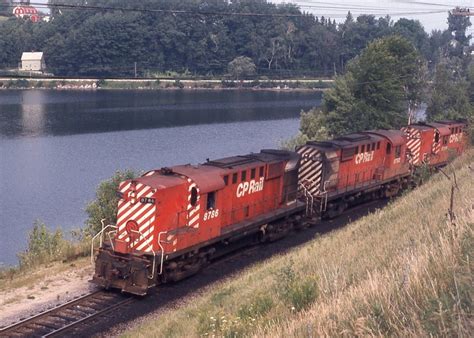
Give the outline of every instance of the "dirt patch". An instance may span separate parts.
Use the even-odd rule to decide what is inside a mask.
[[[11,286],[0,289],[0,326],[6,326],[18,321],[22,318],[26,318],[41,312],[47,309],[66,302],[76,297],[96,289],[89,281],[93,273],[93,268],[83,262],[79,262],[79,264],[57,265],[37,271],[33,274],[29,281],[19,280],[15,284],[15,280],[7,281]]]

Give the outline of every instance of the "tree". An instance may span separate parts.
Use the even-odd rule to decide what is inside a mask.
[[[256,71],[256,67],[254,63],[251,58],[243,56],[239,56],[241,57],[237,57],[228,64],[228,72],[233,78],[237,79],[241,79],[241,78],[255,75]]]
[[[469,48],[469,43],[472,35],[466,35],[467,28],[471,26],[470,18],[467,16],[463,16],[455,15],[451,12],[449,12],[448,21],[448,29],[451,33],[453,38],[450,45],[449,52],[450,52],[449,56],[461,58],[468,57],[467,52]]]
[[[115,224],[117,220],[117,209],[119,197],[118,197],[117,192],[120,182],[129,179],[134,179],[137,175],[134,171],[126,170],[128,171],[117,171],[111,179],[101,182],[96,191],[96,199],[89,203],[86,208],[86,213],[88,214],[88,218],[86,222],[86,233],[92,236],[96,234],[101,228],[101,220],[105,219],[106,224]]]
[[[347,73],[336,80],[335,86],[326,93],[323,102],[324,123],[329,135],[334,136],[361,130],[384,128],[398,128],[407,122],[407,112],[422,101],[423,95],[424,77],[423,64],[419,54],[413,45],[405,38],[398,36],[392,36],[385,38],[379,39],[369,44],[359,57],[349,64]]]
[[[474,73],[472,63],[471,65],[467,80],[461,71],[461,67],[458,62],[457,68],[454,60],[446,59],[437,66],[433,83],[431,96],[427,108],[426,112],[428,120],[432,121],[444,119],[458,119],[463,118],[472,119],[473,115],[473,110],[472,77],[468,78]]]
[[[0,0],[0,15],[11,15],[12,9],[11,4],[11,0]]]

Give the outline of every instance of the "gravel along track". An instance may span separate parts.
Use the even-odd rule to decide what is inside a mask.
[[[60,336],[64,336],[85,324],[95,320],[108,314],[120,307],[133,303],[137,298],[117,293],[100,290],[79,297],[68,302],[47,310],[32,317],[22,319],[18,322],[6,327],[0,329],[0,337],[11,337],[40,336],[45,337]]]

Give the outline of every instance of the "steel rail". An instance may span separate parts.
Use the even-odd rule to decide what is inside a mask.
[[[107,313],[123,305],[133,302],[136,299],[130,296],[123,299],[117,299],[117,297],[122,297],[123,295],[106,292],[102,290],[99,290],[79,297],[30,317],[24,319],[0,329],[0,337],[21,336],[28,335],[38,335],[44,337],[50,337],[64,332],[80,325],[83,323],[96,317]],[[74,315],[62,313],[68,310],[74,311]],[[112,296],[112,298],[106,297],[101,299],[100,295]],[[100,307],[96,309],[89,304],[91,303]],[[36,332],[41,332],[40,334],[36,334]]]

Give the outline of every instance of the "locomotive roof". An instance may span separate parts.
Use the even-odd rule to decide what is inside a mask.
[[[407,126],[408,127],[413,128],[419,130],[431,130],[434,128],[426,125],[427,124],[421,123],[415,123]]]
[[[365,132],[364,133],[372,134],[380,136],[387,139],[394,145],[396,145],[401,144],[405,142],[405,135],[403,131],[399,130],[393,130],[379,129],[377,130],[373,130]]]
[[[437,123],[452,126],[462,126],[466,125],[466,121],[464,120],[439,120],[441,121],[436,121]]]
[[[170,187],[183,184],[183,179],[180,175],[189,178],[197,184],[201,193],[205,193],[223,188],[225,184],[222,176],[228,173],[229,169],[243,169],[249,167],[255,167],[256,163],[260,164],[278,162],[285,160],[297,160],[300,156],[293,152],[282,150],[263,150],[259,153],[252,153],[247,155],[235,156],[209,161],[203,164],[193,165],[189,164],[174,166],[170,168],[163,168],[160,170],[152,171],[135,180],[157,189]]]
[[[352,134],[344,135],[335,139],[326,141],[311,141],[307,142],[307,145],[312,145],[327,148],[347,148],[356,146],[360,144],[364,144],[368,142],[375,142],[380,141],[381,137],[377,135],[362,133],[354,133]]]
[[[441,136],[451,135],[450,134],[451,132],[446,124],[435,122],[425,122],[424,125],[434,128],[438,130]]]
[[[255,162],[264,163],[270,163],[284,160],[288,160],[297,156],[292,152],[283,150],[265,149],[258,153],[253,153],[246,155],[242,155],[230,157],[209,161],[203,164],[203,166],[212,166],[224,169],[231,169],[239,167],[239,168],[248,166],[255,165]]]
[[[171,168],[173,172],[178,174],[183,175],[189,178],[196,183],[199,188],[201,193],[205,193],[223,188],[225,184],[221,176],[223,170],[219,168],[211,166],[201,165],[195,165],[187,165],[175,166]]]

